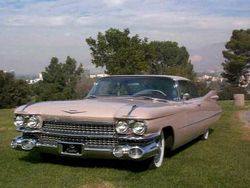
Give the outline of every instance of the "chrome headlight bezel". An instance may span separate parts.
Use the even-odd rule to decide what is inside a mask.
[[[126,120],[117,120],[116,122],[116,126],[115,128],[117,133],[120,134],[127,134],[125,135],[134,134],[140,136],[144,135],[147,129],[146,123],[144,121],[140,120],[124,119]]]
[[[38,117],[34,115],[32,116],[30,116],[27,121],[26,126],[29,128],[34,129],[39,127],[40,121]]]
[[[132,130],[134,134],[139,135],[140,135],[140,136],[145,134],[147,127],[144,122],[140,121],[136,121],[133,125],[133,126]]]
[[[116,129],[115,127],[117,133],[120,134],[126,134],[129,128],[129,125],[126,121],[122,120],[118,120],[120,121],[117,121],[116,125]]]
[[[15,118],[14,119],[14,124],[18,129],[22,128],[27,129],[25,128],[30,129],[36,129],[41,128],[40,124],[41,125],[39,116],[35,115],[25,115],[17,114]]]
[[[20,115],[17,115],[14,119],[14,125],[18,128],[24,126],[25,120],[24,116]]]

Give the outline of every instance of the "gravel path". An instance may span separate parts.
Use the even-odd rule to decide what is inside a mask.
[[[249,124],[250,122],[250,111],[246,111],[245,113],[244,111],[243,117]]]

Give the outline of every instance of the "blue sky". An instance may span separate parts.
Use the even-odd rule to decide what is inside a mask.
[[[133,35],[137,33],[142,37],[147,37],[151,40],[168,40],[175,41],[182,45],[186,46],[190,53],[195,69],[199,71],[211,69],[220,69],[219,65],[222,61],[221,52],[223,45],[229,39],[233,29],[250,28],[250,0],[244,0],[154,0],[84,0],[0,0],[0,69],[9,70],[13,69],[18,73],[37,73],[42,71],[48,64],[51,57],[56,55],[62,61],[69,55],[77,59],[77,61],[83,63],[85,67],[94,71],[94,67],[90,62],[91,57],[85,39],[90,36],[95,37],[98,31],[104,31],[111,27],[122,29],[128,27]],[[218,51],[213,49],[218,47]]]

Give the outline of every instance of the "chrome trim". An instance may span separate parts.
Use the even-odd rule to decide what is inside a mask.
[[[93,135],[81,134],[70,134],[60,133],[50,132],[44,131],[40,129],[39,130],[35,130],[24,128],[17,128],[16,131],[26,133],[34,133],[45,134],[49,135],[62,136],[77,137],[81,137],[94,138],[113,138],[116,136],[112,135],[97,135],[91,134]]]
[[[35,147],[37,142],[38,142],[38,140],[30,138],[17,137],[15,138],[11,141],[11,147],[14,149],[21,149],[27,151],[31,150]],[[28,146],[24,144],[26,143],[27,145],[27,141],[28,143],[32,143],[33,144],[29,147],[26,147]]]
[[[180,129],[187,127],[192,126],[203,121],[205,121],[212,118],[217,116],[221,114],[223,111],[220,111],[208,117],[195,122],[191,123],[179,128]]]
[[[60,136],[59,136],[44,134],[40,134],[42,135],[37,135],[37,139],[41,142],[43,143],[56,144],[63,142],[72,143],[85,144],[87,148],[88,147],[94,147],[107,148],[111,148],[117,145],[118,143],[118,139],[116,138],[97,138],[79,137]]]
[[[78,137],[95,138],[115,138],[123,140],[138,140],[136,141],[147,140],[153,139],[158,136],[159,136],[159,133],[157,133],[147,134],[143,136],[127,135],[117,135],[119,134],[113,135],[92,135],[80,134],[82,135],[74,134],[66,134],[58,133],[46,132],[42,130],[35,130],[24,128],[19,128],[15,129],[19,132],[26,133],[35,133],[51,135],[60,136]]]
[[[47,121],[43,121],[43,125],[42,126],[41,131],[45,132],[49,134],[60,135],[66,135],[70,136],[77,135],[84,136],[86,137],[90,135],[95,135],[95,137],[106,136],[113,136],[116,134],[115,127],[114,123],[95,122],[75,121],[65,121],[45,120]]]
[[[160,134],[158,133],[150,133],[152,134],[148,134],[143,136],[123,135],[119,135],[117,138],[120,140],[133,140],[137,141],[150,140],[155,139],[155,138],[160,136]]]
[[[26,104],[21,111],[23,111],[28,107],[36,103],[37,102],[30,102]]]
[[[104,148],[89,148],[87,147],[83,150],[90,151],[94,151],[107,152],[112,152],[112,149]]]
[[[75,124],[73,123],[81,124],[85,124],[100,125],[114,125],[114,122],[110,122],[106,121],[108,122],[104,121],[106,122],[102,121],[104,122],[89,121],[71,121],[67,120],[69,121],[64,120],[66,121],[56,120],[53,118],[47,118],[47,119],[42,122],[45,123],[43,122],[47,123],[45,122],[49,123],[47,122],[60,123],[70,123]]]
[[[61,142],[57,144],[45,144],[38,141],[40,140],[33,138],[28,138],[20,136],[18,136],[13,139],[11,143],[11,147],[14,149],[20,150],[24,150],[22,147],[22,143],[26,141],[31,141],[35,143],[33,148],[29,150],[36,149],[38,149],[45,152],[52,153],[60,155],[66,155],[78,157],[84,157],[88,158],[89,157],[94,158],[92,157],[99,158],[118,158],[113,155],[113,149],[115,148],[92,148],[88,147],[83,144],[82,145],[82,153],[80,154],[74,154],[66,153],[62,152],[62,145],[63,143],[68,144],[78,144],[79,146],[79,143],[69,142]],[[140,158],[132,160],[140,160],[148,158],[153,156],[157,154],[159,149],[159,141],[156,136],[154,142],[146,143],[142,145],[139,144],[130,146],[129,144],[115,146],[118,147],[122,147],[127,148],[129,149],[138,147],[143,151],[143,155]],[[129,157],[128,152],[127,153],[125,152],[121,159],[131,159],[133,158]],[[124,151],[128,151],[130,150],[126,150]]]
[[[78,137],[93,138],[116,138],[112,135],[89,135],[83,134],[85,135],[70,134],[53,133],[51,132],[39,132],[42,134],[50,135],[59,136],[63,136],[74,137]]]
[[[137,105],[133,105],[131,108],[131,109],[128,113],[127,115],[128,117],[131,116],[132,112],[138,107]]]
[[[17,130],[15,131],[26,133],[41,133],[41,132],[40,128],[33,129],[26,127],[19,127],[15,129]]]

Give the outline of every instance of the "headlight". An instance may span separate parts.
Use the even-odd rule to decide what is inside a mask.
[[[36,116],[32,116],[28,119],[27,123],[27,127],[32,128],[37,128],[39,125],[39,120]]]
[[[14,125],[17,127],[20,127],[24,125],[25,118],[23,116],[19,115],[17,116],[16,117],[14,121]]]
[[[143,135],[146,131],[146,126],[144,122],[135,122],[132,129],[133,133],[139,135]]]
[[[118,121],[116,125],[116,132],[120,134],[125,134],[127,131],[129,127],[128,123],[125,121]]]
[[[147,127],[143,121],[131,120],[120,120],[116,122],[116,132],[119,134],[129,134],[134,133],[136,135],[144,135],[144,134],[146,131]]]

